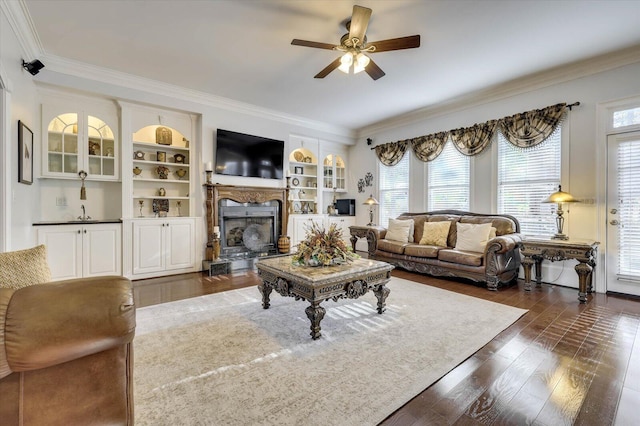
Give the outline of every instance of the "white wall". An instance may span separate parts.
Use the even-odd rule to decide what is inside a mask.
[[[27,248],[32,246],[33,236],[32,222],[39,217],[40,204],[39,199],[40,188],[39,183],[35,178],[33,185],[26,185],[18,182],[18,155],[17,151],[18,137],[18,120],[23,121],[34,133],[34,143],[35,157],[34,168],[38,167],[36,162],[39,157],[39,146],[35,141],[40,141],[39,124],[39,112],[37,104],[34,100],[38,97],[32,75],[22,69],[22,59],[29,61],[33,59],[24,56],[18,40],[12,30],[3,8],[0,14],[0,63],[2,67],[3,77],[9,87],[9,97],[10,101],[7,106],[9,119],[9,137],[4,138],[6,157],[2,159],[3,172],[8,168],[9,181],[7,185],[9,202],[7,213],[10,219],[10,229],[6,244],[7,250],[13,250]]]
[[[595,179],[605,179],[606,170],[597,170],[597,164],[606,165],[606,160],[597,158],[601,146],[607,141],[597,139],[596,127],[598,120],[596,113],[596,104],[640,94],[640,62],[608,71],[549,86],[499,100],[473,106],[442,115],[426,116],[406,125],[364,135],[350,148],[351,172],[358,176],[362,176],[371,169],[375,170],[374,186],[377,191],[378,164],[374,153],[365,141],[368,136],[373,139],[375,145],[467,126],[562,102],[572,103],[579,100],[580,106],[573,108],[564,124],[563,131],[563,151],[568,157],[563,170],[563,190],[571,192],[578,199],[604,200],[604,194],[598,193],[600,186]],[[472,160],[472,182],[471,211],[486,213],[496,212],[496,151],[494,146]],[[593,238],[602,242],[606,235],[599,235],[598,219],[599,204],[578,203],[570,206],[565,230],[571,238]],[[415,212],[426,211],[425,188],[425,165],[412,155],[412,164],[410,210]],[[571,261],[566,263],[563,271],[542,272],[544,277],[553,277],[562,274],[556,282],[576,287],[577,282]],[[365,209],[359,209],[357,223],[366,223],[367,219]],[[555,264],[550,267],[545,263],[545,269],[562,269],[563,264]],[[358,194],[360,204],[369,194]],[[362,241],[357,249],[366,247]]]

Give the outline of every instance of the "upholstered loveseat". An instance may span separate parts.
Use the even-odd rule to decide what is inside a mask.
[[[519,243],[521,239],[519,222],[514,217],[507,215],[488,215],[455,210],[444,210],[422,213],[404,213],[395,220],[390,220],[390,229],[372,228],[368,231],[369,257],[387,262],[407,270],[438,276],[457,277],[485,283],[488,289],[495,290],[502,284],[510,283],[517,278],[520,262]],[[405,231],[405,222],[410,220],[411,224],[407,241],[404,234],[397,235],[398,223]],[[436,233],[441,234],[438,242],[434,240]],[[448,230],[445,223],[434,223],[449,221]],[[393,224],[393,235],[389,232]]]

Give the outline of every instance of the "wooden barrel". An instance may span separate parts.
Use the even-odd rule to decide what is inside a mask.
[[[289,253],[290,249],[290,239],[287,235],[283,235],[279,237],[278,242],[278,249],[280,253]]]

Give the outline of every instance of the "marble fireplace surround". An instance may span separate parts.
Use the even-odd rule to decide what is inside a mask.
[[[279,221],[280,229],[276,230],[277,235],[287,235],[288,209],[287,201],[289,194],[289,188],[254,187],[216,184],[205,184],[206,192],[207,243],[206,248],[205,260],[209,261],[213,261],[213,226],[220,226],[220,200],[228,199],[240,203],[265,203],[273,200],[280,202],[280,216]]]

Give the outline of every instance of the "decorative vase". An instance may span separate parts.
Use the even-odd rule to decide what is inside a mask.
[[[290,249],[290,239],[289,237],[285,235],[281,235],[278,240],[278,248],[280,253],[289,253]]]
[[[221,249],[220,240],[219,238],[214,238],[213,237],[212,242],[213,259],[217,261],[220,257],[220,253]]]

